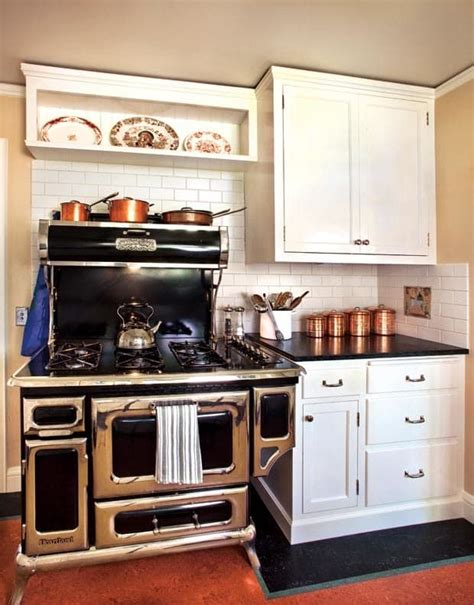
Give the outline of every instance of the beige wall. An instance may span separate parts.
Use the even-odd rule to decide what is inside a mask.
[[[474,347],[474,307],[473,303],[474,285],[474,125],[474,80],[470,81],[436,100],[436,157],[438,248],[438,262],[468,262],[470,273],[470,290],[471,294],[469,319],[470,331],[470,348]],[[465,490],[474,495],[474,367],[473,354],[467,357],[466,376],[466,453]]]
[[[10,375],[26,360],[19,355],[23,330],[14,326],[14,306],[29,306],[31,294],[31,157],[24,145],[25,134],[24,99],[19,97],[0,96],[0,138],[8,139],[8,197],[7,220],[7,312],[8,316],[7,335],[7,375]],[[7,467],[13,467],[19,465],[19,389],[8,389],[7,398]]]

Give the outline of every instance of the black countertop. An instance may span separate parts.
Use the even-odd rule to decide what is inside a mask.
[[[345,359],[406,357],[447,355],[468,354],[468,349],[415,338],[403,335],[385,336],[370,335],[369,337],[339,337],[311,338],[303,332],[295,332],[291,339],[282,341],[271,340],[262,338],[257,334],[247,334],[248,338],[276,352],[281,353],[293,361],[316,361]]]

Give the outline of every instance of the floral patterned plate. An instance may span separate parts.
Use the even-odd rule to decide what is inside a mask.
[[[99,145],[102,139],[102,134],[99,128],[94,124],[88,120],[77,116],[62,116],[49,121],[40,129],[40,140],[55,143],[76,143],[82,145]]]
[[[179,145],[179,137],[172,127],[165,123],[155,118],[143,116],[137,116],[124,119],[117,122],[112,128],[110,132],[110,140],[113,146],[124,146],[165,150],[176,150]]]
[[[207,131],[198,131],[189,135],[184,139],[183,146],[186,151],[206,153],[214,153],[216,154],[231,153],[231,146],[227,140],[221,135],[219,133]]]

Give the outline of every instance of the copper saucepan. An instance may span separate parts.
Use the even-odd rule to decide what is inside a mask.
[[[108,200],[109,215],[110,221],[116,222],[137,223],[143,223],[147,222],[149,208],[154,205],[146,201],[127,197],[123,198]]]
[[[211,226],[213,219],[235,213],[242,212],[246,207],[235,210],[231,210],[229,209],[215,213],[204,210],[195,210],[189,207],[184,207],[180,210],[166,211],[161,214],[161,219],[163,223],[174,224],[191,224],[205,226]]]
[[[60,216],[62,221],[68,221],[79,222],[88,221],[89,219],[92,207],[100,203],[105,202],[119,194],[115,192],[91,204],[87,204],[76,200],[61,203],[61,214]]]

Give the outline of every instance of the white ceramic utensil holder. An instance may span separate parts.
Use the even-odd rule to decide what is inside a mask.
[[[285,340],[292,338],[292,312],[289,310],[274,310],[273,312],[278,328],[282,333]],[[277,340],[272,322],[267,311],[260,314],[260,337],[272,340]]]

